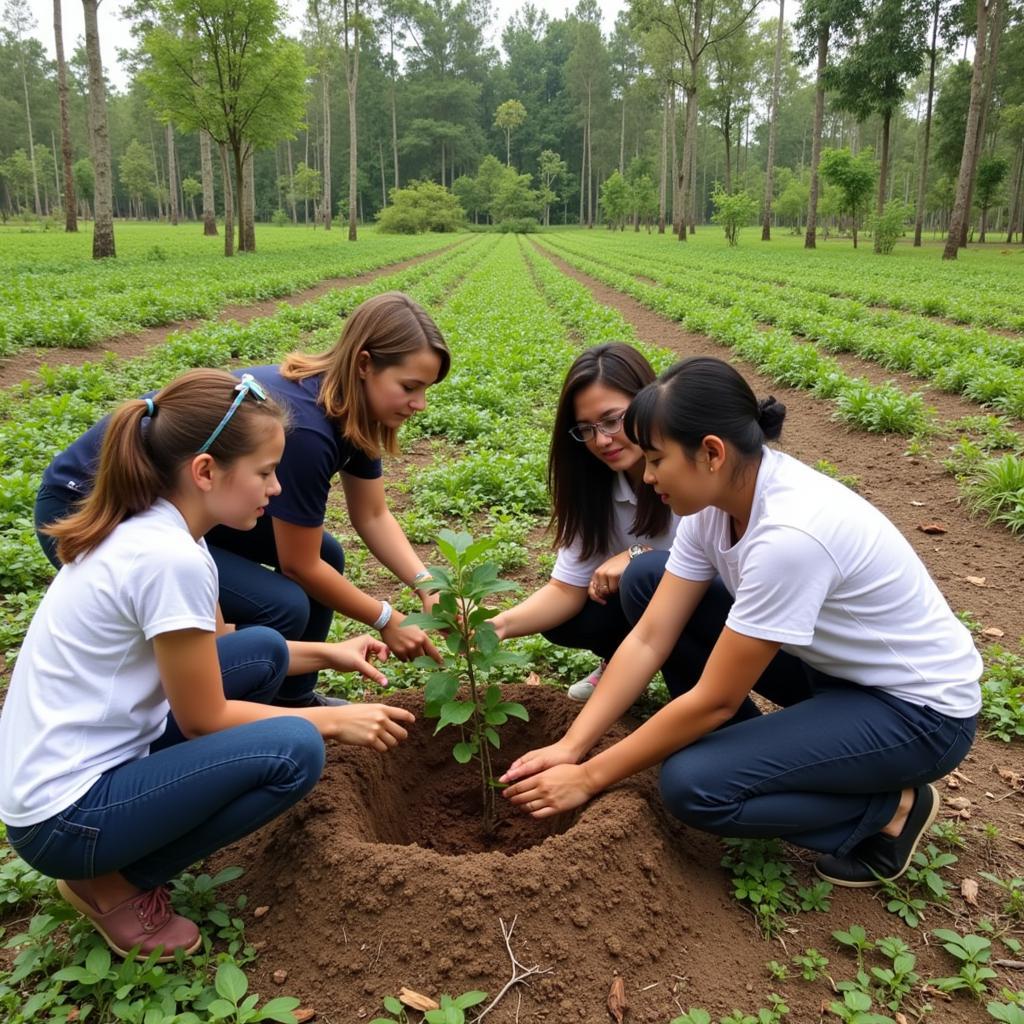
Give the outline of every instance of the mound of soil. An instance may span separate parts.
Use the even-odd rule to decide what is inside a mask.
[[[250,937],[264,945],[251,986],[266,997],[282,991],[271,982],[273,972],[287,970],[286,990],[317,1010],[321,1020],[348,1023],[378,1016],[382,997],[406,987],[432,996],[481,988],[494,997],[512,974],[500,923],[516,923],[510,945],[521,964],[549,970],[512,990],[486,1019],[493,1024],[533,1021],[607,1023],[607,995],[616,976],[622,976],[630,1006],[626,1021],[663,1024],[692,1005],[723,1014],[736,1006],[755,1013],[772,990],[784,992],[796,1021],[816,1021],[832,994],[825,983],[770,983],[764,965],[816,946],[835,958],[836,978],[852,977],[857,968],[837,954],[828,933],[857,920],[874,936],[907,932],[864,891],[836,893],[838,914],[801,914],[782,944],[762,941],[750,917],[732,897],[719,840],[678,825],[662,809],[654,770],[620,784],[552,826],[506,811],[494,837],[481,836],[475,767],[454,765],[446,733],[434,738],[432,724],[420,720],[407,742],[387,756],[330,743],[324,777],[307,800],[267,828],[217,856],[218,864],[241,863],[248,869],[237,887],[248,894],[250,909],[264,904],[270,910],[248,928]],[[553,687],[510,686],[506,695],[529,708],[530,723],[513,721],[503,728],[499,765],[560,736],[579,708]],[[965,1000],[962,1006],[941,1006],[941,1020],[982,1020]],[[422,715],[422,694],[406,691],[390,701]],[[625,734],[620,725],[605,742]],[[932,967],[919,961],[921,976]]]

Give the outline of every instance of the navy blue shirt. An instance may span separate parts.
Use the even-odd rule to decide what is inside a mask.
[[[276,471],[283,491],[270,500],[266,522],[272,517],[299,526],[317,527],[323,525],[331,482],[336,474],[343,471],[361,479],[376,479],[382,475],[381,460],[368,455],[343,438],[339,426],[327,418],[317,400],[321,379],[319,375],[296,382],[283,378],[277,365],[265,365],[235,373],[249,372],[274,398],[288,409],[290,420],[283,457]],[[98,466],[99,455],[109,416],[101,420],[55,457],[43,473],[42,482],[46,486],[64,489],[80,497],[91,491]]]

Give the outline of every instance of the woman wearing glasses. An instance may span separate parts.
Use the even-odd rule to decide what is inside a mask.
[[[583,702],[591,695],[607,662],[629,630],[619,598],[620,579],[632,560],[652,550],[668,550],[679,519],[642,480],[644,466],[642,450],[628,439],[623,428],[625,412],[634,395],[656,378],[652,367],[640,353],[625,343],[609,343],[586,350],[574,362],[567,373],[557,407],[548,468],[557,559],[550,581],[518,605],[499,613],[492,621],[500,639],[540,633],[559,646],[589,650],[602,659],[598,669],[569,688],[570,698]]]
[[[290,420],[285,450],[276,472],[283,489],[270,500],[266,515],[249,531],[219,526],[206,537],[218,570],[220,603],[225,619],[237,626],[268,625],[289,640],[323,641],[336,612],[374,628],[394,655],[404,661],[420,655],[439,656],[425,632],[417,627],[400,628],[404,617],[389,604],[363,593],[344,577],[344,552],[324,525],[330,488],[339,475],[351,524],[375,557],[401,581],[416,588],[430,576],[388,508],[382,477],[381,453],[397,451],[397,431],[408,418],[426,407],[426,389],[446,376],[451,358],[441,333],[425,310],[403,293],[389,292],[366,300],[349,315],[338,343],[321,354],[290,353],[280,365],[253,367],[248,372],[267,394],[285,407]],[[59,567],[52,539],[39,530],[68,515],[92,488],[98,455],[107,424],[104,418],[53,460],[44,475],[36,503],[36,532],[50,560]],[[316,672],[290,677],[276,699],[279,704],[302,708],[339,702],[315,692]],[[426,607],[433,599],[423,591],[419,594]]]

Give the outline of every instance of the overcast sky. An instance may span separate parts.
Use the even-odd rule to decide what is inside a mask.
[[[115,86],[122,87],[126,84],[126,72],[117,64],[116,55],[118,48],[127,48],[132,42],[126,23],[119,15],[122,0],[103,0],[99,7],[99,28],[104,69],[109,79]],[[84,40],[84,22],[81,0],[62,0],[64,51],[69,56],[79,39]],[[27,0],[37,24],[33,34],[42,41],[51,60],[54,54],[53,17],[52,0]],[[502,30],[512,14],[522,6],[523,0],[490,0],[495,16],[489,30],[492,43],[499,48]],[[533,0],[534,5],[554,18],[561,17],[576,4],[565,0]],[[625,5],[624,0],[602,0],[603,28],[606,34],[611,32],[617,14]],[[302,13],[306,7],[305,0],[282,0],[294,17],[288,29],[290,33],[297,33]]]

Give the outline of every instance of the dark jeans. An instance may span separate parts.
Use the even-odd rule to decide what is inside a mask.
[[[226,621],[242,628],[257,625],[271,627],[288,640],[321,641],[327,638],[334,611],[312,599],[299,585],[281,574],[270,521],[261,521],[253,531],[239,531],[218,527],[206,535],[208,547],[218,569],[220,605]],[[67,516],[78,499],[72,491],[43,485],[37,495],[34,512],[37,537],[47,557],[56,568],[60,568],[53,539],[39,532],[42,527]],[[282,699],[299,703],[315,690],[317,672],[288,677],[281,691]],[[344,552],[335,538],[324,530],[320,556],[339,572],[344,572]]]
[[[618,594],[609,595],[605,606],[589,599],[578,614],[564,623],[542,633],[546,640],[557,646],[590,651],[605,660],[609,660],[629,631],[630,625],[624,614]]]
[[[145,890],[164,883],[194,862],[258,829],[300,800],[318,781],[324,762],[324,744],[315,727],[303,718],[284,716],[232,728],[186,741],[171,718],[165,735],[153,744],[149,755],[110,769],[74,804],[40,824],[8,828],[8,841],[26,862],[48,876],[80,880],[116,871]],[[226,696],[269,704],[276,696],[288,664],[288,650],[280,636],[265,628],[252,628],[223,636],[217,642]]]
[[[661,767],[661,793],[670,811],[687,824],[718,835],[753,838],[781,837],[799,846],[841,856],[886,825],[896,811],[901,791],[943,777],[961,762],[973,742],[977,718],[956,719],[881,691],[824,675],[790,654],[778,653],[754,688],[784,708],[763,716],[749,698],[729,723],[668,757]],[[662,671],[674,697],[695,685],[726,620],[733,599],[717,578],[678,640]],[[653,553],[632,563],[623,578],[622,601],[627,618],[636,623],[649,602],[663,573],[666,553]]]

